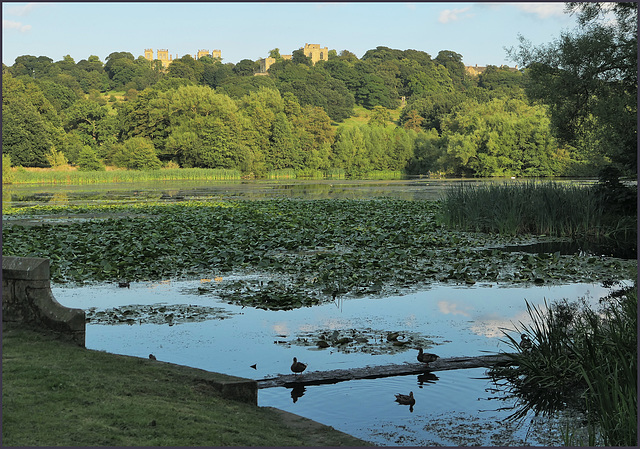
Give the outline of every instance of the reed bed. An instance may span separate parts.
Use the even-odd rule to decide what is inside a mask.
[[[496,382],[505,381],[514,394],[523,400],[520,409],[512,415],[514,419],[520,418],[532,409],[547,416],[567,407],[583,411],[587,418],[588,441],[577,441],[581,444],[615,446],[637,446],[637,286],[623,288],[602,299],[600,310],[592,310],[584,301],[571,303],[566,302],[555,303],[544,310],[527,304],[528,312],[533,324],[517,330],[528,335],[533,343],[532,349],[522,350],[516,340],[507,334],[509,344],[517,351],[511,355],[513,366],[491,368],[490,373]],[[567,444],[573,445],[577,442],[574,433],[576,429],[567,429],[565,436]]]
[[[404,179],[406,176],[403,171],[379,170],[375,170],[366,173],[363,177],[363,179],[381,180],[400,179]]]
[[[241,174],[238,170],[226,169],[182,168],[169,168],[165,169],[143,171],[131,170],[87,171],[23,170],[17,169],[11,183],[18,184],[62,184],[77,185],[111,183],[180,180],[209,180],[213,181],[228,180],[241,180]]]
[[[495,232],[506,235],[529,234],[576,238],[603,237],[612,230],[605,223],[604,205],[599,194],[594,188],[570,184],[563,184],[551,181],[528,181],[521,183],[484,184],[475,186],[462,184],[453,186],[447,190],[443,202],[443,212],[442,219],[450,226],[478,232]]]

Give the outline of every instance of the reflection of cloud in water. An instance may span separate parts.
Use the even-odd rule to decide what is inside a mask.
[[[439,311],[444,314],[461,315],[468,317],[471,315],[468,312],[458,309],[459,305],[455,303],[453,303],[446,301],[438,301],[438,307]],[[468,310],[472,309],[468,306],[464,306]]]
[[[289,335],[288,322],[278,322],[272,324],[273,331],[278,335],[282,335],[285,336]]]
[[[479,317],[470,328],[471,331],[477,335],[484,336],[488,338],[500,338],[505,337],[503,329],[515,331],[516,326],[520,331],[523,322],[526,325],[530,325],[531,321],[530,317],[526,311],[522,311],[511,318],[502,317],[494,315]]]

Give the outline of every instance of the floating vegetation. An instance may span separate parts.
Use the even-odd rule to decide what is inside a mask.
[[[101,310],[94,307],[90,308],[85,311],[87,323],[96,324],[112,325],[117,324],[166,324],[170,326],[177,324],[190,323],[216,319],[220,320],[230,318],[233,313],[222,308],[201,306],[180,304],[174,305],[163,304],[143,305],[137,305],[127,305]]]
[[[167,279],[221,278],[226,280],[203,290],[202,294],[213,294],[235,304],[268,309],[289,309],[365,295],[394,295],[437,282],[472,285],[478,282],[521,283],[539,284],[634,279],[637,268],[636,260],[551,253],[529,254],[502,251],[496,247],[533,243],[546,239],[534,236],[506,236],[448,229],[435,219],[442,205],[429,201],[406,201],[382,198],[369,200],[339,200],[189,201],[174,203],[70,207],[45,206],[4,211],[3,242],[3,255],[47,258],[51,260],[51,280],[57,283],[115,282],[120,279],[135,281]],[[33,217],[34,213],[40,221],[39,233],[15,220],[21,217]],[[247,280],[228,281],[230,275],[261,275],[262,284]],[[84,220],[58,220],[60,216],[78,216]]]
[[[420,348],[427,349],[437,345],[432,338],[416,332],[393,332],[368,328],[361,329],[319,330],[307,332],[301,332],[286,340],[281,336],[273,343],[288,346],[302,346],[311,349],[327,350],[344,353],[368,353],[373,355],[392,354],[416,350]],[[388,339],[392,334],[396,334],[395,338]]]

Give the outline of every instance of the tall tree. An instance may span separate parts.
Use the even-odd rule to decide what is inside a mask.
[[[529,80],[526,90],[531,98],[542,101],[549,105],[553,124],[561,140],[576,147],[587,153],[600,153],[632,173],[637,173],[637,3],[567,3],[566,12],[577,15],[579,25],[577,30],[564,32],[554,42],[536,48],[521,35],[519,47],[507,50],[510,57],[526,68]]]

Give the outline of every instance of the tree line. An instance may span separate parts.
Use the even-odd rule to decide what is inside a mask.
[[[9,156],[13,165],[45,167],[72,163],[85,170],[101,170],[106,164],[133,169],[156,169],[164,166],[230,168],[258,178],[275,169],[313,170],[344,169],[349,176],[358,176],[373,170],[392,170],[415,174],[435,173],[458,176],[541,176],[594,174],[599,167],[613,163],[629,166],[629,117],[634,110],[630,104],[633,82],[621,85],[620,76],[590,81],[596,107],[585,111],[580,122],[568,120],[568,111],[542,90],[552,64],[523,59],[526,69],[490,66],[476,78],[467,73],[460,54],[441,50],[435,59],[419,50],[398,50],[380,46],[358,58],[347,50],[329,52],[329,60],[313,63],[298,49],[290,60],[281,59],[277,48],[270,53],[276,60],[265,76],[255,76],[259,63],[246,59],[233,64],[206,56],[197,60],[188,55],[173,61],[165,71],[159,61],[150,61],[127,52],[110,53],[104,64],[96,55],[76,63],[69,55],[56,62],[45,56],[19,56],[11,67],[3,66],[3,154]],[[572,75],[566,67],[554,70],[555,96],[570,96],[569,87],[562,91],[558,77]],[[356,105],[366,108],[369,121],[356,125],[350,123]],[[390,121],[390,111],[398,108],[405,101],[397,122]],[[606,110],[618,112],[618,120],[601,118]],[[607,99],[612,92],[617,93],[616,102]],[[609,38],[609,45],[617,44],[615,36]]]

